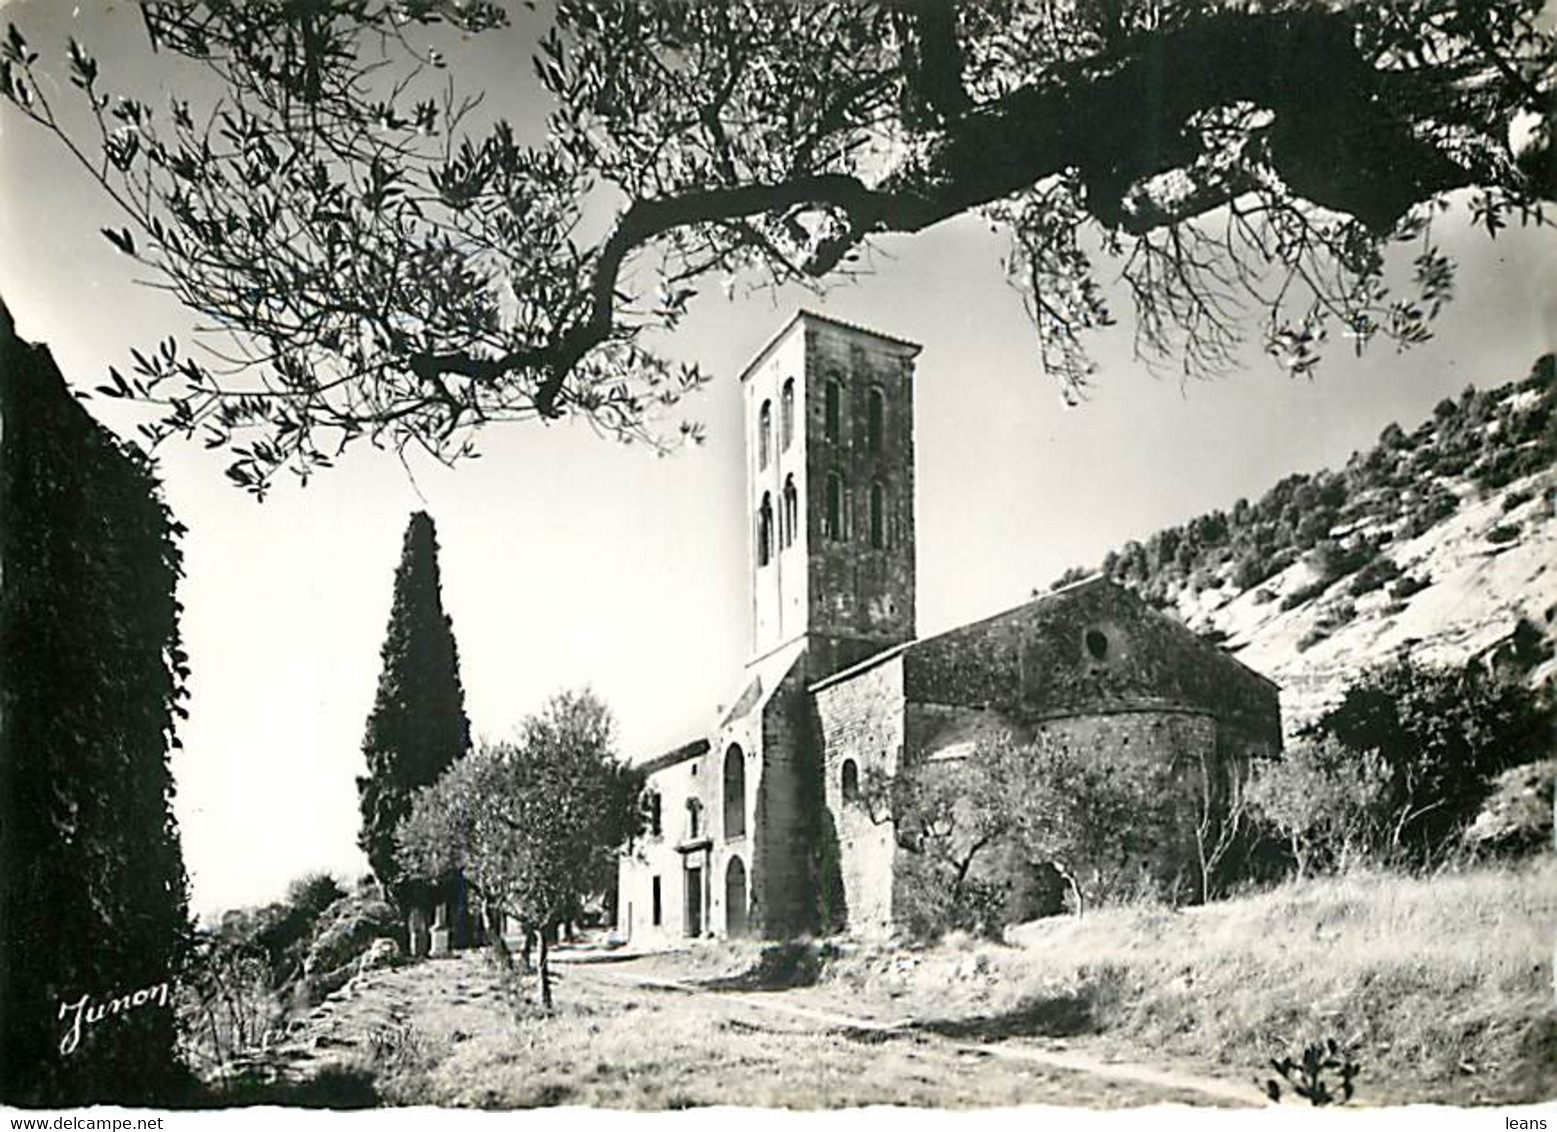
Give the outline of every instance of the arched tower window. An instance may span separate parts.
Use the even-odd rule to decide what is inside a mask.
[[[840,780],[841,790],[843,801],[849,805],[859,801],[859,777],[857,763],[852,759],[846,759],[842,766]]]
[[[780,523],[780,548],[787,548],[794,543],[798,528],[798,494],[792,475],[786,477],[782,493]]]
[[[771,561],[773,550],[773,508],[770,494],[764,492],[760,506],[758,516],[757,546],[758,566],[766,566]]]
[[[781,394],[780,425],[780,440],[781,450],[787,450],[792,442],[794,430],[795,386],[794,378],[784,381]]]
[[[772,421],[772,405],[770,400],[765,400],[762,404],[759,411],[758,432],[758,450],[759,468],[767,468],[770,456]]]
[[[878,481],[871,484],[869,499],[869,535],[871,547],[877,549],[885,548],[886,542],[885,487]]]
[[[745,835],[746,815],[745,762],[742,748],[733,743],[727,750],[724,763],[723,792],[724,834],[728,840]]]
[[[870,390],[867,405],[867,417],[866,440],[868,452],[879,453],[883,445],[885,422],[885,401],[883,392],[878,386]]]
[[[842,473],[834,471],[828,473],[826,484],[825,516],[825,536],[833,541],[844,541],[846,537],[847,510],[846,505],[846,484]]]
[[[842,398],[843,388],[841,379],[836,376],[827,378],[825,388],[824,411],[825,440],[831,444],[839,444],[842,433]]]

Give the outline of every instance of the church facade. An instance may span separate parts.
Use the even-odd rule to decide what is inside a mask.
[[[890,821],[866,813],[857,793],[862,774],[892,773],[918,759],[954,759],[996,734],[1057,737],[1116,760],[1247,759],[1274,754],[1281,742],[1277,688],[1270,682],[1104,578],[1090,579],[978,622],[921,639],[916,636],[913,389],[919,345],[808,312],[799,312],[763,347],[742,374],[746,444],[746,501],[750,522],[749,659],[730,708],[686,744],[644,763],[647,833],[620,859],[617,932],[635,942],[713,935],[780,937],[832,927],[870,935],[892,931],[904,876]]]

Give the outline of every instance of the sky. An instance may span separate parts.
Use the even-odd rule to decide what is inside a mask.
[[[402,534],[411,511],[425,508],[437,522],[445,604],[459,644],[467,710],[477,736],[502,737],[557,689],[591,685],[613,709],[622,752],[641,759],[698,736],[737,691],[746,655],[747,518],[743,513],[739,370],[799,305],[920,343],[916,411],[919,632],[926,635],[1019,603],[1072,565],[1094,565],[1110,547],[1266,490],[1286,474],[1341,464],[1392,422],[1416,423],[1443,397],[1523,378],[1537,355],[1557,347],[1557,238],[1548,232],[1506,232],[1494,241],[1451,221],[1442,245],[1459,262],[1458,288],[1430,343],[1403,354],[1379,346],[1357,361],[1337,343],[1314,378],[1290,378],[1254,348],[1236,375],[1186,384],[1154,376],[1133,359],[1127,326],[1094,342],[1101,372],[1089,399],[1070,409],[1038,367],[1035,335],[1000,266],[1006,240],[974,217],[880,243],[870,276],[820,297],[789,289],[727,298],[716,288],[701,295],[667,349],[717,376],[680,411],[706,423],[709,442],[664,458],[604,441],[577,423],[497,425],[480,436],[481,458],[450,469],[361,449],[302,489],[286,481],[261,505],[227,483],[221,455],[175,440],[157,451],[169,506],[186,526],[183,633],[193,670],[182,749],[175,752],[176,808],[198,913],[275,899],[293,877],[318,868],[352,879],[367,867],[355,845],[361,732],[373,698]],[[0,104],[0,290],[25,338],[46,343],[72,386],[86,390],[148,343],[189,332],[189,317],[163,294],[135,283],[134,267],[97,233],[116,219],[109,204],[54,141]],[[148,53],[132,4],[15,0],[0,7],[51,64],[73,33],[101,58],[109,88],[151,95],[198,81]],[[546,109],[529,73],[537,19],[521,11],[512,29],[443,45],[456,74],[520,123],[537,121]],[[126,436],[135,412],[94,399],[90,408]]]

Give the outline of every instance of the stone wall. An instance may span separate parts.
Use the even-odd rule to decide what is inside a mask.
[[[1271,754],[1280,748],[1279,704],[1276,686],[1110,581],[1094,579],[996,616],[914,643],[905,656],[905,690],[910,702],[998,708],[1017,717],[1034,719],[1152,709],[1193,710],[1212,715],[1255,753]]]
[[[809,628],[826,642],[818,651],[828,654],[834,672],[883,648],[912,639],[915,633],[915,545],[913,414],[913,347],[826,320],[808,321],[805,343],[808,392],[805,402],[808,492],[804,495],[809,542]],[[843,540],[825,535],[828,473],[843,474],[847,488]],[[842,380],[841,431],[836,443],[826,441],[826,383],[831,377]],[[885,500],[884,547],[872,547],[869,526],[870,488],[880,482]],[[880,390],[885,406],[881,444],[874,452],[866,442],[871,390]]]
[[[812,704],[806,690],[806,665],[803,657],[786,673],[761,714],[761,777],[756,798],[756,842],[753,855],[753,929],[768,938],[780,938],[815,930],[817,897],[813,864],[821,806],[819,796],[819,751]]]
[[[1280,749],[1279,705],[1275,686],[1110,582],[1089,582],[983,621],[914,643],[854,673],[820,681],[813,693],[824,750],[825,801],[847,927],[863,935],[891,931],[896,907],[912,904],[916,870],[895,842],[889,822],[873,822],[861,804],[844,799],[844,766],[852,762],[859,776],[933,762],[951,765],[1000,737],[1062,745],[1102,765],[1119,767],[1179,799],[1161,829],[1156,850],[1139,864],[1142,876],[1189,897],[1198,892],[1199,876],[1194,830],[1202,805],[1202,774],[1220,775]],[[1055,875],[1000,848],[985,855],[975,873],[1003,884],[1009,893],[1007,914],[1016,920],[1054,910]]]
[[[873,774],[895,774],[906,742],[902,657],[890,658],[856,676],[822,687],[813,696],[825,751],[824,770],[826,815],[822,844],[823,860],[836,859],[837,904],[832,910],[835,924],[861,934],[884,934],[892,928],[894,839],[892,824],[881,814],[872,815],[861,800],[844,797],[845,763],[853,763],[856,779],[863,784]]]

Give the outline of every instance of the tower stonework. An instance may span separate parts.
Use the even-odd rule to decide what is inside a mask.
[[[915,633],[915,558],[913,381],[919,345],[801,311],[762,349],[743,374],[751,573],[751,661],[804,638],[809,678],[820,679],[893,646],[913,640]]]

